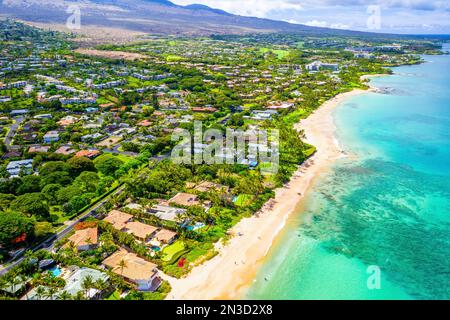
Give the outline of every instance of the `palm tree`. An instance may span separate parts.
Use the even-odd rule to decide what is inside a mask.
[[[32,250],[27,250],[25,253],[25,257],[29,260],[33,259],[37,259],[37,258],[35,254]]]
[[[92,288],[94,287],[94,281],[92,277],[93,276],[87,275],[83,281],[82,284],[82,288],[83,288],[85,292],[85,296],[87,296],[88,291]]]
[[[118,266],[121,268],[121,277],[123,274],[124,267],[125,269],[127,266],[127,264],[125,260],[123,259],[122,258],[119,262]]]
[[[55,294],[57,293],[58,289],[56,287],[52,286],[48,288],[46,294],[47,297],[51,299],[49,300],[53,300]]]
[[[91,239],[92,238],[87,238],[86,241],[86,243],[89,247],[90,249],[93,243]]]
[[[94,286],[98,291],[99,289],[98,298],[99,298],[104,290],[106,290],[109,286],[108,282],[100,278],[95,281]]]
[[[68,244],[68,249],[69,249],[71,253],[75,254],[77,253],[77,249],[75,245],[72,241],[69,241]]]
[[[44,287],[40,286],[36,289],[36,295],[38,299],[38,300],[42,300],[42,297],[45,295],[46,291]]]
[[[26,292],[27,290],[26,291],[27,288],[27,283],[28,279],[27,276],[26,276],[22,274],[20,275],[19,276],[20,280],[23,285],[23,286],[25,290]],[[26,293],[25,295],[28,300],[28,294]]]
[[[23,283],[22,282],[20,278],[20,277],[17,276],[10,279],[9,283],[13,291],[15,291],[17,286]]]
[[[70,300],[72,297],[68,292],[64,290],[65,291],[63,291],[58,295],[58,299],[63,300]]]

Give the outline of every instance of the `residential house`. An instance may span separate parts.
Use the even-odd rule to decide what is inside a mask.
[[[46,143],[50,143],[54,142],[59,141],[59,133],[56,131],[48,131],[43,137],[44,142]]]
[[[78,121],[78,118],[74,117],[69,115],[69,116],[64,117],[57,122],[58,125],[63,126],[68,126],[73,124]]]
[[[0,96],[0,102],[7,102],[11,101],[11,97],[7,96]]]
[[[77,230],[72,236],[68,238],[68,242],[73,244],[77,249],[79,251],[83,251],[90,250],[94,248],[98,245],[98,229],[99,228],[96,227],[92,228],[88,228],[80,230]]]
[[[137,290],[144,291],[154,291],[158,289],[162,282],[158,275],[157,265],[153,263],[149,262],[126,250],[121,248],[103,261],[103,265],[111,269],[115,273],[121,276],[130,282],[136,285]]]
[[[6,168],[7,171],[11,177],[17,177],[22,172],[25,174],[31,174],[33,171],[32,163],[33,165],[33,159],[24,159],[26,160],[13,161],[9,162]]]
[[[10,115],[13,117],[25,115],[25,114],[29,113],[29,110],[27,109],[15,109],[10,111]]]
[[[227,193],[229,192],[229,188],[230,187],[219,184],[211,182],[205,181],[203,181],[198,185],[194,187],[194,189],[200,192],[208,192],[212,190],[214,190],[218,191],[222,190]]]
[[[104,218],[104,222],[105,221],[112,224],[114,228],[118,230],[122,230],[126,225],[126,224],[132,220],[133,216],[130,214],[125,213],[117,210],[113,210]]]
[[[88,142],[92,142],[100,139],[103,135],[100,133],[95,133],[91,134],[87,134],[81,137],[81,141],[85,143]]]
[[[100,155],[100,151],[98,150],[92,149],[88,149],[90,150],[82,150],[78,151],[75,155],[77,157],[86,157],[90,159],[92,159]]]
[[[200,205],[200,203],[198,200],[198,196],[196,195],[191,194],[187,193],[179,193],[173,197],[169,200],[167,201],[170,203],[174,203],[178,205],[185,206],[189,206]]]
[[[55,153],[60,154],[66,155],[70,155],[76,152],[76,151],[69,146],[62,146],[58,148],[55,152]]]
[[[178,208],[170,206],[160,204],[152,207],[148,210],[148,213],[153,215],[164,221],[169,221],[178,222],[178,218],[186,213],[186,209]]]
[[[100,296],[102,292],[95,288],[90,288],[86,293],[83,283],[87,278],[91,278],[95,282],[100,280],[106,282],[109,280],[109,276],[104,272],[99,271],[91,268],[83,267],[84,268],[75,269],[66,280],[66,285],[60,292],[66,292],[72,296],[76,296],[80,292],[85,293],[86,297],[90,299]]]
[[[176,239],[177,235],[177,233],[173,231],[166,229],[161,229],[155,234],[154,238],[158,241],[164,244],[171,244]]]
[[[150,240],[155,234],[158,228],[155,227],[150,225],[135,221],[131,221],[133,222],[127,222],[122,230],[123,231],[131,234],[139,240],[143,242],[146,242]]]
[[[36,145],[38,146],[32,146],[28,149],[28,153],[45,153],[49,151],[50,147],[48,146],[42,146]]]

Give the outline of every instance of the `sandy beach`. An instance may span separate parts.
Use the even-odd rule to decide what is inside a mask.
[[[296,125],[296,130],[304,130],[307,142],[317,147],[316,154],[299,167],[289,183],[283,187],[276,190],[276,196],[266,204],[255,216],[241,220],[231,231],[234,236],[226,244],[218,243],[216,247],[219,253],[216,257],[199,266],[195,267],[188,276],[182,279],[176,279],[164,276],[170,283],[173,289],[166,299],[185,299],[204,300],[217,299],[237,299],[252,282],[260,265],[264,259],[277,236],[283,228],[290,214],[298,211],[303,197],[316,177],[327,170],[336,159],[345,155],[339,146],[335,136],[335,127],[332,112],[335,106],[351,96],[358,95],[366,90],[354,90],[353,91],[341,94],[326,102],[317,110],[307,118]]]

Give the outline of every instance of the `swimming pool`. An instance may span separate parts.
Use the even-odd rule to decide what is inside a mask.
[[[49,268],[49,272],[53,275],[51,276],[57,277],[61,275],[61,269],[57,266],[54,267],[50,269]]]
[[[205,224],[201,223],[196,223],[196,224],[188,226],[185,228],[189,231],[194,231],[202,228],[205,227]]]

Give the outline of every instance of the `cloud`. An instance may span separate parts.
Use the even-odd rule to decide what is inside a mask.
[[[321,27],[367,31],[367,20],[370,15],[366,8],[373,5],[379,5],[381,10],[381,29],[376,32],[413,33],[450,33],[450,0],[170,0],[175,3],[183,5],[198,3],[207,5],[213,8],[218,8],[234,14],[286,21],[292,23]]]
[[[211,7],[225,10],[235,14],[256,16],[259,17],[266,17],[271,11],[290,10],[300,10],[305,8],[338,7],[359,6],[380,5],[383,9],[400,8],[412,10],[433,11],[450,11],[450,0],[172,0],[175,4],[185,5],[195,3],[204,4]]]
[[[320,27],[327,27],[328,25],[329,24],[325,21],[312,20],[310,21],[309,21],[302,23],[309,26]]]
[[[329,23],[325,21],[313,20],[312,20],[305,22],[302,23],[302,22],[295,21],[291,19],[291,20],[287,22],[296,23],[298,23],[310,26],[327,28],[340,29],[350,29],[350,26],[346,24],[338,22],[339,23]]]
[[[251,16],[263,18],[267,18],[269,13],[274,11],[291,10],[302,10],[301,0],[280,0],[282,1],[274,0],[173,0],[171,1],[179,5],[197,4],[201,4],[224,10],[231,13],[246,16]]]

